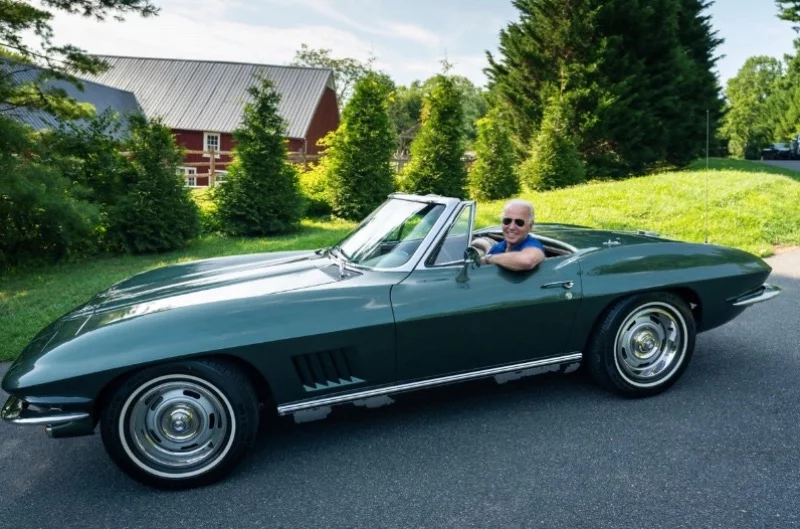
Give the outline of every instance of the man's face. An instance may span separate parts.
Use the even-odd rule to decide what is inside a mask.
[[[502,217],[502,228],[505,239],[508,245],[513,246],[525,239],[532,228],[532,224],[529,217],[530,212],[527,207],[520,205],[512,205],[505,210]]]

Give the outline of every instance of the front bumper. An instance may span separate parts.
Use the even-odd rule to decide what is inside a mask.
[[[745,307],[772,299],[781,294],[781,289],[777,286],[766,283],[754,291],[750,292],[731,301],[734,306],[741,307]]]
[[[0,419],[19,425],[45,425],[46,434],[52,438],[86,435],[93,433],[94,425],[90,412],[64,410],[55,405],[32,404],[18,397],[10,396],[0,412]]]

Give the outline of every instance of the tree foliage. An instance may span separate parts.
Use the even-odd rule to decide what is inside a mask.
[[[85,189],[73,182],[62,174],[57,166],[48,162],[49,153],[42,146],[37,135],[25,126],[0,116],[0,215],[0,269],[33,261],[54,261],[92,248],[92,235],[98,220],[98,210],[85,199]]]
[[[542,191],[579,184],[585,181],[585,172],[584,167],[580,159],[580,155],[568,128],[564,110],[558,102],[554,102],[546,109],[540,132],[532,139],[530,157],[520,166],[520,174],[523,181],[530,189]]]
[[[124,119],[109,110],[101,114],[79,122],[73,121],[62,121],[56,129],[45,134],[43,138],[46,146],[53,155],[52,163],[57,164],[65,176],[86,188],[88,192],[87,198],[106,212],[107,207],[113,205],[124,192],[123,176],[128,170],[128,162],[122,154],[121,139],[124,131],[127,127]]]
[[[401,186],[404,191],[420,194],[436,194],[461,198],[465,195],[467,175],[462,159],[464,152],[463,109],[456,81],[448,75],[439,74],[424,101],[420,129],[411,146],[411,160],[404,170],[401,179]]]
[[[278,105],[281,97],[269,80],[262,79],[260,85],[251,87],[248,91],[253,100],[245,105],[242,123],[234,133],[235,144],[233,162],[229,167],[227,181],[216,188],[215,197],[221,228],[230,235],[259,236],[291,231],[297,227],[303,212],[303,203],[296,169],[287,162],[287,153],[284,121],[278,113]]]
[[[136,14],[147,17],[157,14],[158,10],[149,0],[43,0],[36,6],[17,0],[0,0],[0,86],[0,114],[16,108],[34,108],[44,110],[56,116],[70,119],[88,116],[92,111],[84,105],[79,105],[62,89],[52,86],[48,81],[57,80],[66,80],[82,88],[82,84],[75,76],[81,74],[95,74],[105,70],[107,66],[102,60],[91,56],[75,46],[53,44],[54,33],[51,24],[55,12],[59,11],[89,17],[101,21],[111,17],[121,21],[123,15]],[[17,75],[28,70],[33,66],[38,67],[37,74],[33,81],[20,82],[13,80]]]
[[[130,121],[130,136],[125,147],[131,155],[129,165],[122,179],[124,192],[110,208],[106,239],[110,247],[118,251],[137,253],[161,252],[181,248],[191,239],[198,235],[200,228],[200,218],[198,209],[177,171],[183,160],[183,151],[176,144],[171,130],[158,120],[149,120],[141,116],[131,116]]]
[[[392,155],[395,149],[394,136],[388,113],[388,87],[377,74],[370,72],[356,82],[353,95],[344,110],[342,122],[326,155],[330,163],[328,176],[334,214],[346,219],[359,220],[365,217],[386,199],[387,195],[394,190],[394,177],[390,164]]]
[[[482,200],[493,200],[510,197],[518,192],[520,187],[518,176],[515,171],[516,159],[510,130],[506,122],[507,119],[498,108],[494,108],[484,117],[477,121],[477,140],[475,146],[477,159],[469,174],[471,193],[475,198]]]
[[[369,72],[369,66],[353,58],[332,58],[332,50],[323,48],[317,49],[310,48],[307,44],[303,43],[300,50],[296,51],[295,56],[291,64],[297,66],[302,66],[322,68],[328,68],[333,70],[339,104],[343,105],[348,100],[357,81]]]
[[[420,123],[425,95],[437,83],[437,79],[434,75],[423,82],[417,80],[407,86],[401,85],[396,88],[390,104],[390,114],[398,136],[409,132],[413,135],[415,129]],[[488,104],[484,90],[474,85],[468,78],[461,76],[453,76],[452,78],[460,94],[462,106],[463,125],[467,142],[472,144],[477,138],[477,129],[476,122],[485,115],[488,109]]]
[[[721,112],[722,104],[713,70],[715,49],[720,42],[713,33],[707,16],[702,15],[708,4],[700,0],[515,0],[520,17],[501,32],[499,57],[489,56],[490,87],[499,104],[508,107],[518,145],[527,145],[540,128],[546,108],[554,97],[566,111],[567,129],[573,135],[591,176],[622,176],[647,170],[665,162],[681,165],[687,163],[705,147],[706,110],[710,111],[713,128]]]
[[[779,18],[791,22],[800,23],[800,0],[776,0],[775,3],[779,10]],[[797,31],[800,31],[800,27],[796,26],[793,28]]]
[[[729,107],[720,133],[729,140],[729,152],[735,157],[752,159],[756,158],[762,146],[772,140],[773,124],[770,119],[770,108],[774,103],[773,99],[782,75],[782,65],[777,59],[765,56],[750,57],[735,76],[728,81],[726,91]]]

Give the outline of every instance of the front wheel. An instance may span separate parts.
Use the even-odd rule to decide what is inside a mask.
[[[598,325],[587,354],[589,372],[594,380],[602,386],[627,396],[634,397],[654,395],[664,391],[677,381],[688,365],[694,350],[696,334],[695,324],[691,311],[683,299],[671,293],[646,293],[632,296],[619,301],[607,311]]]
[[[145,484],[161,488],[187,488],[211,483],[227,475],[240,461],[254,442],[258,427],[258,404],[256,395],[247,377],[236,367],[220,361],[203,360],[182,362],[145,369],[126,380],[115,392],[101,414],[101,432],[104,445],[112,460],[127,474]]]

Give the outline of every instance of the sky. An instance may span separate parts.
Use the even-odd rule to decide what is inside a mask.
[[[313,48],[331,48],[333,57],[351,57],[365,61],[373,57],[375,67],[389,74],[397,83],[407,84],[417,79],[423,80],[441,71],[443,58],[453,64],[453,73],[466,76],[479,85],[485,85],[486,78],[482,71],[487,65],[486,51],[497,53],[499,31],[518,16],[509,0],[151,0],[162,9],[158,17],[145,19],[129,15],[124,23],[111,20],[100,23],[73,15],[58,14],[53,22],[56,42],[76,45],[93,54],[214,60],[287,65],[304,42]],[[735,75],[747,58],[756,55],[780,57],[793,51],[792,42],[796,34],[789,23],[779,20],[773,0],[717,0],[709,10],[715,30],[726,41],[718,49],[718,73],[722,84]]]

